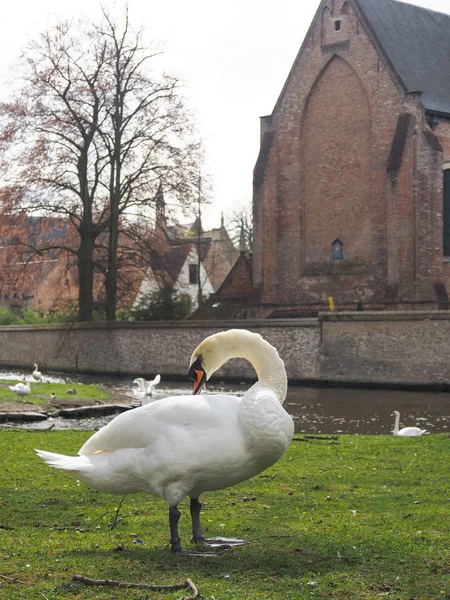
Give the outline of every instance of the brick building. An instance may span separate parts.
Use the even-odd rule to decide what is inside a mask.
[[[322,0],[271,115],[261,119],[261,146],[254,173],[253,316],[280,316],[312,314],[328,307],[328,297],[333,297],[337,309],[390,309],[449,308],[450,269],[450,16],[394,0]]]

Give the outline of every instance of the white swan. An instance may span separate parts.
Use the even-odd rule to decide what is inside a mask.
[[[139,399],[142,399],[148,396],[153,397],[154,393],[154,388],[160,383],[161,377],[158,373],[153,380],[149,380],[147,381],[143,378],[137,378],[133,380],[133,384],[136,384],[138,387],[132,390],[135,397]]]
[[[145,397],[146,393],[146,382],[144,378],[137,378],[133,380],[133,384],[135,384],[139,387],[132,389],[134,396],[138,398],[141,398]]]
[[[153,397],[154,393],[154,388],[160,383],[161,379],[161,378],[160,374],[158,374],[153,378],[155,379],[146,381],[146,395],[149,396]]]
[[[38,364],[35,363],[33,366],[34,367],[34,371],[32,373],[32,377],[36,380],[40,381],[43,379],[43,375],[42,374],[38,369]]]
[[[31,392],[31,387],[30,383],[27,384],[24,377],[23,381],[13,386],[8,386],[11,391],[20,397],[24,397],[29,395]]]
[[[420,429],[419,427],[406,427],[399,429],[400,414],[399,411],[394,411],[391,416],[395,416],[395,422],[394,426],[393,435],[409,437],[420,436],[426,433],[428,433],[427,430]]]
[[[177,506],[184,497],[190,496],[193,542],[205,541],[200,522],[201,505],[198,499],[203,492],[225,488],[255,476],[276,462],[284,453],[291,442],[294,431],[293,420],[282,406],[287,390],[287,380],[284,364],[274,347],[257,334],[244,330],[230,330],[207,337],[192,354],[188,376],[194,381],[193,394],[199,394],[204,382],[227,361],[234,357],[247,358],[254,367],[259,379],[242,397],[223,394],[177,396],[159,400],[120,414],[91,437],[80,450],[77,458],[36,450],[37,454],[51,466],[65,471],[74,477],[99,490],[123,495],[136,492],[147,492],[164,500],[168,503],[172,552],[182,552],[178,530],[179,513]]]

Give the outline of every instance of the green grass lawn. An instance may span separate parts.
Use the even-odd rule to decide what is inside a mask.
[[[285,456],[265,473],[236,487],[218,492],[205,494],[203,520],[207,535],[242,536],[251,544],[225,552],[219,558],[172,555],[168,543],[169,535],[167,509],[162,501],[142,494],[126,497],[121,510],[122,521],[112,530],[108,525],[121,498],[93,491],[61,472],[51,469],[34,455],[33,447],[74,455],[91,433],[87,432],[36,432],[0,430],[0,455],[2,459],[0,501],[0,524],[14,529],[0,529],[0,599],[139,599],[150,598],[179,599],[183,592],[164,593],[106,587],[91,587],[71,581],[73,575],[155,584],[177,584],[189,578],[197,585],[203,599],[368,599],[390,598],[403,600],[450,599],[450,439],[447,434],[410,438],[340,435],[336,444],[328,441],[293,442]],[[188,548],[191,525],[187,500],[180,505],[182,543]],[[136,537],[145,543],[134,543]]]
[[[15,403],[23,407],[24,402],[28,404],[43,405],[50,403],[50,396],[53,392],[57,400],[84,402],[91,402],[95,400],[105,401],[109,399],[109,392],[97,385],[79,384],[73,384],[42,382],[31,382],[31,394],[23,398],[18,397],[15,393],[10,390],[8,386],[13,386],[19,381],[17,380],[1,380],[0,385],[0,404],[11,403]],[[77,394],[66,394],[69,389],[75,389]]]

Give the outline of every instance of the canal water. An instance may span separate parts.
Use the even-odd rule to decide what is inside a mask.
[[[394,420],[392,412],[397,409],[401,414],[400,426],[418,426],[433,433],[450,431],[450,392],[414,391],[379,389],[290,386],[284,406],[293,417],[296,425],[296,433],[323,434],[355,433],[360,434],[388,434],[392,432]],[[98,419],[56,419],[22,425],[28,428],[47,429],[51,424],[57,429],[85,429],[96,430],[115,417],[111,416]],[[88,377],[79,377],[73,379],[73,386],[77,383],[99,383],[114,390],[114,397],[128,401],[133,398],[132,380],[120,380],[112,378]],[[190,393],[190,383],[168,382],[163,379],[156,390],[154,399]],[[247,383],[229,385],[223,384],[208,384],[206,394],[227,393],[242,395],[251,384]],[[0,379],[16,379],[20,381],[24,374],[2,371],[0,375]],[[56,375],[47,377],[48,382],[64,382],[66,377]]]

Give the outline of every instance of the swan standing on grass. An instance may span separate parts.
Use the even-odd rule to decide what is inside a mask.
[[[43,379],[43,375],[42,374],[38,369],[38,364],[35,363],[33,366],[34,367],[34,371],[32,372],[32,376],[35,380],[40,381]]]
[[[24,397],[30,395],[31,391],[31,384],[26,382],[25,378],[24,377],[23,381],[13,386],[8,386],[10,390],[18,396],[20,397]]]
[[[282,406],[287,392],[287,379],[284,365],[275,348],[257,334],[244,330],[230,330],[207,337],[194,351],[191,358],[188,376],[194,381],[192,395],[172,397],[156,401],[120,414],[91,437],[80,450],[77,458],[36,450],[37,454],[51,466],[65,471],[74,477],[99,490],[123,495],[128,493],[145,492],[161,498],[168,504],[172,552],[183,552],[178,531],[179,511],[177,506],[183,498],[189,495],[193,541],[206,543],[200,521],[201,504],[198,497],[204,492],[226,488],[253,477],[275,463],[284,453],[291,442],[294,431],[293,420]],[[235,357],[249,359],[260,379],[241,397],[225,394],[198,395],[205,381],[226,362]],[[229,541],[215,538],[211,543],[229,545]],[[234,540],[238,545],[243,540]]]
[[[409,437],[420,436],[426,433],[428,433],[427,430],[420,429],[419,427],[406,427],[399,429],[400,414],[399,411],[394,411],[391,416],[395,416],[395,422],[394,426],[393,435],[400,436]]]

